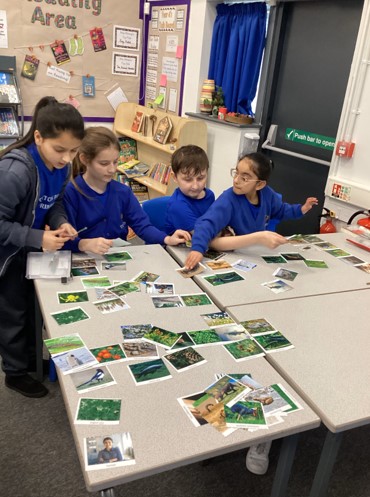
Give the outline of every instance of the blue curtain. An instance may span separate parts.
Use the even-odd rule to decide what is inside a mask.
[[[214,79],[216,86],[222,87],[225,98],[225,105],[229,112],[237,112],[252,115],[251,103],[255,97],[264,47],[265,45],[267,8],[265,3],[253,3],[249,4],[237,4],[229,5],[220,3],[217,7],[217,14],[213,31],[208,79]]]

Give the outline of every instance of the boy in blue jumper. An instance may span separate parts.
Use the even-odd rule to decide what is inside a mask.
[[[213,192],[206,187],[207,175],[209,167],[208,157],[203,149],[195,145],[187,145],[179,148],[172,156],[171,165],[175,181],[178,185],[178,187],[170,198],[166,214],[165,230],[169,235],[177,229],[181,229],[192,232],[197,219],[205,213],[215,200]]]
[[[170,236],[154,227],[129,187],[114,180],[118,162],[119,152],[119,145],[117,137],[106,127],[91,127],[86,130],[85,135],[73,164],[73,180],[67,185],[63,200],[69,219],[78,232],[77,236],[65,244],[64,248],[76,252],[91,252],[101,255],[106,253],[113,244],[114,239],[126,240],[129,225],[137,235],[147,243],[174,245],[185,242],[190,239],[190,234],[186,231],[177,230]]]
[[[197,221],[192,241],[192,249],[186,261],[185,266],[190,269],[200,262],[211,241],[211,247],[217,250],[233,250],[255,244],[263,245],[269,248],[275,248],[280,245],[287,242],[286,238],[274,232],[265,230],[270,219],[284,220],[289,219],[298,219],[308,212],[319,201],[313,197],[308,197],[304,204],[290,204],[282,202],[281,195],[266,185],[272,170],[271,161],[261,153],[251,153],[241,157],[236,168],[230,171],[233,178],[233,187],[225,190],[204,215]],[[236,236],[226,237],[216,237],[227,226],[231,226]]]

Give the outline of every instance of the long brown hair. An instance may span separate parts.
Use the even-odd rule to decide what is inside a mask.
[[[103,150],[109,148],[112,146],[116,147],[118,152],[120,148],[119,142],[117,136],[108,128],[101,126],[97,126],[95,127],[90,127],[86,129],[84,137],[79,148],[79,150],[73,162],[72,174],[73,178],[86,172],[86,166],[80,161],[80,156],[84,155],[88,163],[91,161]]]
[[[12,150],[24,147],[34,142],[34,134],[35,130],[39,131],[42,138],[57,138],[63,131],[69,131],[77,140],[82,140],[84,136],[84,122],[82,117],[78,110],[71,105],[66,103],[60,103],[53,96],[48,96],[42,98],[36,105],[33,116],[32,122],[29,130],[25,136],[1,151],[0,158]]]

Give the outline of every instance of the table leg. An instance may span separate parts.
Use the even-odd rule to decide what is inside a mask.
[[[343,436],[343,432],[339,433],[333,433],[328,430],[316,472],[313,483],[311,488],[310,497],[324,497],[327,493],[327,492],[332,471],[340,445]]]
[[[37,296],[35,291],[35,317],[36,349],[36,377],[38,381],[43,382],[43,343],[42,330],[43,320]]]
[[[299,437],[299,433],[294,435],[288,436],[283,439],[279,457],[278,463],[275,474],[271,495],[271,497],[285,497],[287,494],[287,488],[292,466]]]
[[[110,489],[101,490],[100,493],[100,497],[114,497],[114,489],[112,488],[108,488]]]

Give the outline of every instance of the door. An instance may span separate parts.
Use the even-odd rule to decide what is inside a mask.
[[[303,203],[308,196],[317,196],[320,204],[298,221],[284,221],[278,226],[277,231],[284,235],[296,233],[316,233],[319,228],[319,216],[322,211],[325,187],[345,93],[363,7],[363,0],[322,0],[318,1],[295,1],[279,3],[271,19],[271,54],[267,69],[265,100],[261,112],[261,150],[272,158],[274,165],[270,186],[282,194],[285,201],[291,203]],[[290,152],[304,157],[289,156]]]

